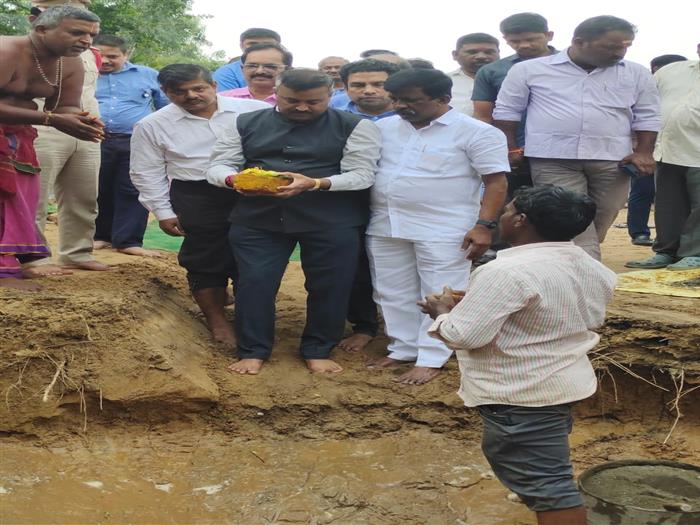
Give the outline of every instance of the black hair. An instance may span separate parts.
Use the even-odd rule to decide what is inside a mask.
[[[461,47],[467,44],[492,44],[499,48],[499,43],[498,39],[489,34],[483,33],[472,33],[470,34],[464,35],[458,38],[455,49],[458,51]]]
[[[198,64],[179,63],[168,65],[162,68],[159,73],[157,78],[159,83],[165,90],[178,88],[183,83],[197,80],[201,80],[209,84],[213,84],[213,79],[210,71],[206,68]]]
[[[589,196],[554,185],[545,185],[531,188],[522,188],[516,191],[513,203],[517,211],[524,214],[539,236],[548,241],[556,242],[569,241],[587,229],[595,217],[596,211],[596,204]]]
[[[276,32],[272,30],[264,28],[250,28],[243,32],[240,36],[240,42],[243,42],[245,40],[255,38],[268,38],[276,40],[276,42],[280,43],[281,39],[280,35]]]
[[[362,58],[368,58],[374,55],[387,54],[389,54],[398,56],[398,53],[389,50],[383,49],[372,49],[361,52],[359,56]]]
[[[325,73],[315,69],[303,68],[285,70],[278,78],[277,85],[282,85],[294,91],[304,91],[321,87],[326,87],[331,88],[333,84],[333,79]]]
[[[293,55],[282,46],[277,44],[266,43],[262,43],[251,46],[244,51],[240,59],[241,63],[245,64],[247,58],[250,53],[267,49],[274,49],[278,51],[282,54],[282,60],[283,64],[289,67],[292,65],[293,59]]]
[[[653,58],[650,63],[651,69],[657,69],[674,62],[686,61],[688,59],[682,55],[672,54],[667,54]]]
[[[523,33],[547,33],[549,30],[547,20],[542,16],[538,14],[530,12],[524,12],[511,15],[501,21],[499,28],[503,35]]]
[[[344,84],[347,85],[349,76],[354,73],[367,72],[385,72],[389,76],[399,71],[399,67],[395,64],[379,60],[371,59],[365,59],[345,64],[339,71],[340,76]]]
[[[101,20],[99,16],[92,12],[80,7],[65,4],[48,8],[43,10],[38,9],[38,14],[32,7],[31,13],[38,17],[32,21],[31,26],[33,29],[40,26],[50,29],[58,26],[63,19],[71,19],[85,21],[99,24]]]
[[[104,34],[98,34],[93,41],[93,45],[97,46],[100,45],[110,47],[114,47],[119,48],[122,53],[128,53],[129,47],[126,40],[120,37],[114,35]]]
[[[599,38],[609,31],[618,31],[632,33],[636,33],[637,28],[629,22],[620,18],[608,15],[602,15],[587,19],[580,23],[574,30],[574,38],[579,38],[585,41],[591,41]]]
[[[452,80],[444,72],[434,69],[411,69],[400,71],[387,79],[384,86],[384,90],[394,93],[406,88],[417,87],[421,89],[425,94],[431,98],[436,98],[446,96],[451,96]]]
[[[426,59],[418,58],[412,58],[407,60],[411,67],[417,69],[435,69],[435,68],[432,62]]]

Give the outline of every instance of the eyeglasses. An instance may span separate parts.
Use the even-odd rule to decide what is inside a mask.
[[[272,64],[263,64],[251,63],[247,63],[242,66],[247,70],[254,71],[260,68],[269,71],[276,71],[285,67],[284,65]]]

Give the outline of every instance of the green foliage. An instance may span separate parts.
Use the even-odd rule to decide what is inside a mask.
[[[19,35],[26,34],[29,30],[30,26],[27,17],[29,13],[30,5],[30,1],[20,0],[0,0],[0,35]]]
[[[101,33],[117,35],[128,40],[132,49],[131,61],[157,68],[176,62],[198,63],[210,68],[215,69],[226,62],[222,52],[214,53],[211,57],[204,54],[201,49],[207,44],[203,21],[204,17],[191,14],[192,0],[93,0],[89,8],[101,18]],[[0,34],[26,34],[30,28],[27,19],[31,2],[24,0],[0,0]]]

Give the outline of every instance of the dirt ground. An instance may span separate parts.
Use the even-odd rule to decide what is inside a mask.
[[[387,340],[378,337],[363,355],[336,350],[334,356],[346,369],[338,378],[309,375],[296,353],[304,315],[303,277],[297,263],[291,263],[278,300],[277,338],[274,355],[259,377],[236,377],[225,371],[232,358],[231,349],[212,343],[185,286],[184,275],[171,253],[164,260],[145,260],[103,251],[98,258],[116,266],[109,272],[77,272],[71,276],[45,281],[43,290],[33,295],[0,289],[0,524],[223,524],[409,524],[531,525],[534,517],[495,480],[479,449],[479,416],[459,404],[457,364],[452,360],[440,378],[422,387],[399,386],[391,380],[400,371],[370,371],[364,368],[366,357],[383,354]],[[692,391],[700,382],[700,304],[699,300],[619,292],[610,309],[601,344],[591,356],[600,376],[599,393],[577,406],[577,421],[571,439],[576,472],[609,460],[647,457],[696,463],[700,453],[700,389]],[[648,255],[649,249],[630,246],[625,230],[613,228],[604,247],[605,262],[619,272],[626,260]]]

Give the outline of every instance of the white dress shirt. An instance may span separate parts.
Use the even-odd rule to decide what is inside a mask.
[[[474,85],[474,79],[470,77],[460,68],[447,74],[452,80],[453,84],[452,89],[452,96],[450,105],[462,113],[469,116],[473,116],[473,103],[471,99]]]
[[[455,109],[450,110],[424,128],[416,129],[408,122],[395,115],[376,122],[382,133],[382,151],[375,182],[371,191],[370,220],[367,231],[368,235],[391,237],[420,241],[459,241],[474,225],[479,215],[481,176],[509,171],[506,139],[501,130],[462,114]]]
[[[658,91],[649,71],[637,63],[622,61],[610,67],[594,69],[590,73],[574,63],[566,50],[554,55],[523,61],[512,66],[503,82],[497,98],[493,116],[494,120],[517,121],[527,112],[525,132],[525,156],[538,158],[619,161],[632,152],[632,134],[636,131],[658,131],[660,127],[659,102]]]
[[[461,373],[460,395],[468,407],[489,404],[508,404],[533,407],[568,403],[588,397],[596,391],[597,379],[586,354],[599,342],[599,336],[591,331],[604,323],[606,305],[612,300],[617,275],[571,242],[546,242],[529,244],[499,251],[495,260],[474,270],[465,296],[450,313],[438,316],[428,332],[456,351]]]
[[[662,129],[659,134],[654,155],[656,160],[671,164],[689,167],[700,167],[700,61],[694,60],[669,64],[658,70],[654,76],[660,93],[661,102]]]
[[[369,188],[374,182],[375,178],[376,160],[381,143],[381,136],[374,122],[364,119],[359,121],[347,139],[340,162],[340,173],[325,178],[332,182],[329,191],[351,191]],[[212,151],[210,166],[206,174],[207,179],[211,184],[226,188],[225,179],[233,173],[239,172],[245,163],[241,138],[235,122],[224,135],[219,137]]]
[[[131,141],[130,177],[134,185],[139,191],[139,201],[160,220],[176,217],[170,203],[169,186],[171,180],[194,181],[206,180],[206,174],[212,149],[217,139],[228,129],[235,127],[236,114],[268,108],[268,104],[262,101],[239,99],[217,95],[218,110],[208,119],[196,116],[174,104],[169,105],[143,119],[135,125]]]

